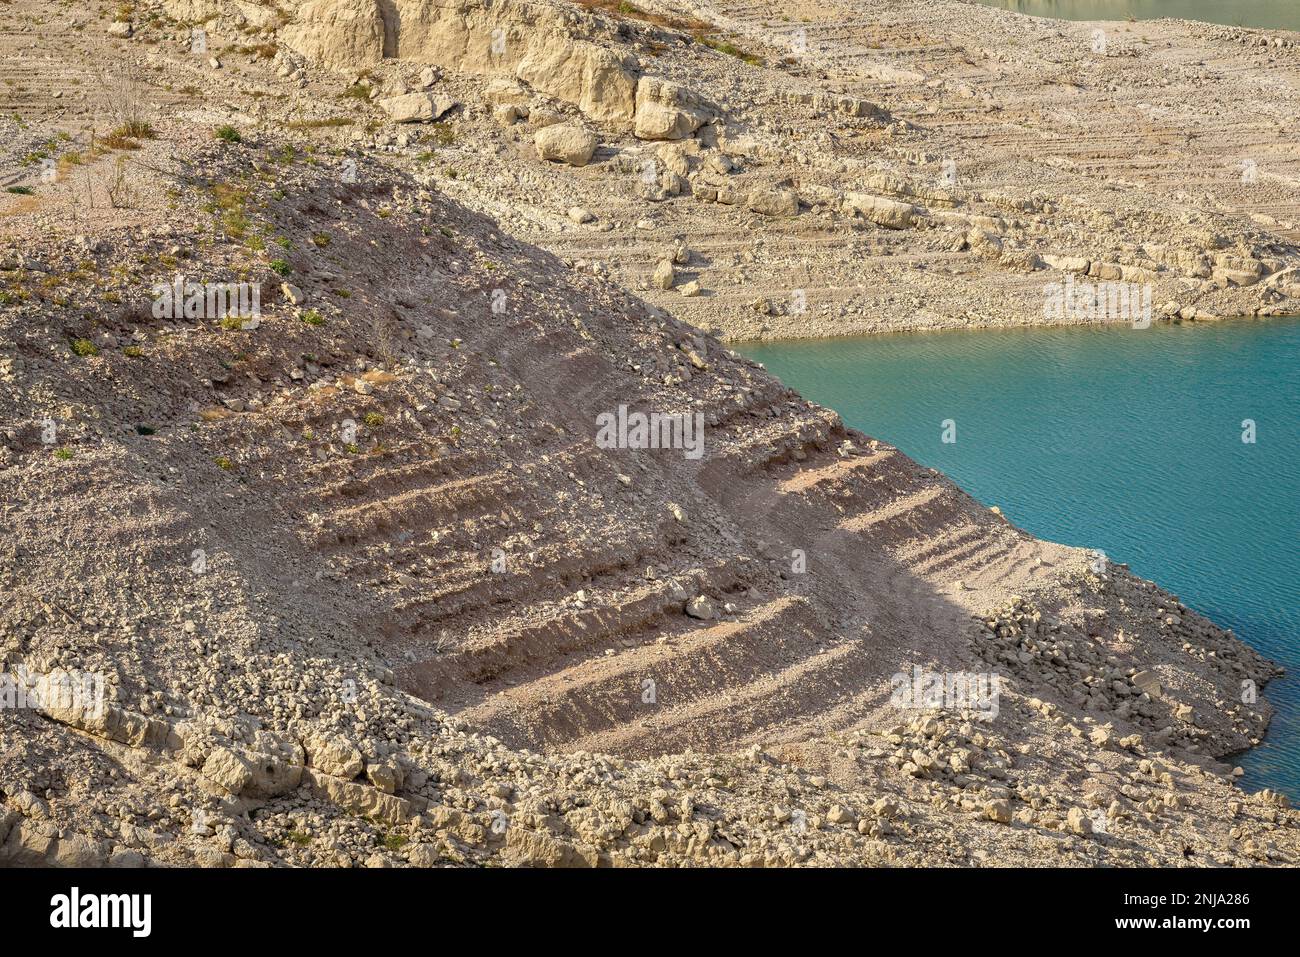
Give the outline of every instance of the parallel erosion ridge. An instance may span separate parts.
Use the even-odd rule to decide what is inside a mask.
[[[1140,95],[1106,82],[1120,55],[1130,84],[1162,77],[1161,96],[1197,116],[1224,78],[1268,67],[1294,82],[1300,48],[1250,43],[1252,32],[1172,22],[1117,25],[1106,55],[1088,53],[1086,28],[955,3],[861,2],[779,20],[776,5],[502,4],[496,26],[457,0],[136,3],[104,17],[51,2],[16,0],[0,11],[0,350],[0,864],[272,866],[1148,865],[1297,864],[1300,842],[1284,796],[1238,790],[1229,756],[1260,742],[1271,714],[1261,690],[1278,668],[1164,591],[1091,552],[1034,539],[948,481],[802,398],[721,342],[729,335],[842,333],[900,326],[1042,322],[1042,285],[1057,279],[1152,282],[1163,319],[1295,310],[1294,85],[1267,87],[1186,138],[1175,115],[1140,125],[1121,111]],[[704,454],[597,443],[598,422],[623,408],[700,420]],[[1248,138],[1262,195],[1208,175]],[[997,691],[956,702],[926,693],[928,675],[975,677]],[[956,185],[935,186],[939,157],[956,154]],[[1205,183],[1175,171],[1202,162]]]

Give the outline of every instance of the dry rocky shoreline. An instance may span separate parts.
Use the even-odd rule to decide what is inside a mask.
[[[1287,153],[1289,85],[1269,87],[1229,122],[1208,110],[1225,78],[1269,67],[1293,78],[1300,47],[1254,43],[1259,33],[1168,22],[1122,25],[1103,59],[1089,58],[1073,28],[959,3],[873,2],[785,20],[760,5],[604,12],[602,5],[433,3],[398,0],[400,31],[372,3],[168,1],[97,16],[41,0],[0,4],[1,86],[0,221],[0,657],[8,677],[102,675],[107,706],[60,700],[0,708],[0,864],[144,866],[1295,866],[1298,819],[1281,794],[1241,792],[1226,757],[1260,742],[1271,712],[1260,691],[1278,668],[1167,593],[1084,550],[1036,540],[935,473],[807,401],[725,346],[726,338],[1031,322],[1046,274],[1152,282],[1187,318],[1294,310],[1295,157]],[[596,446],[596,416],[622,406],[704,416],[707,455]],[[898,707],[891,692],[913,670],[999,676],[997,716],[966,707]],[[174,277],[258,287],[258,316],[159,315],[151,301]],[[1162,104],[1208,118],[1187,142],[1133,122],[1121,105],[1152,93],[1160,73]],[[1250,129],[1264,197],[1211,177],[1193,188],[1178,169],[1222,166]],[[1097,146],[1117,126],[1166,147],[1138,181],[1134,157]],[[1042,116],[1085,94],[1095,107],[1073,132],[1043,133]],[[803,25],[806,59],[784,64],[763,39]],[[1060,147],[1023,176],[1026,128]],[[938,162],[957,155],[956,186],[936,186]],[[950,31],[942,44],[922,28],[937,7]],[[1053,62],[1051,88],[1016,78]]]

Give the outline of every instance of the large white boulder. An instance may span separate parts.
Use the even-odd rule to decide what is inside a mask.
[[[885,227],[897,229],[905,228],[913,223],[918,210],[911,204],[865,193],[850,192],[845,195],[844,208],[848,213],[856,212],[872,222]]]
[[[595,134],[581,127],[569,124],[547,126],[535,133],[534,142],[540,159],[557,161],[578,167],[585,166],[590,160],[596,148],[598,140]]]
[[[676,140],[689,136],[712,116],[686,88],[678,84],[651,77],[643,77],[637,82],[634,135],[641,139],[652,140]]]
[[[455,101],[445,96],[435,96],[421,92],[414,92],[378,100],[378,104],[395,123],[424,122],[436,120],[456,105]]]

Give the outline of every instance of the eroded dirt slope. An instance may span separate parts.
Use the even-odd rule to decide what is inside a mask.
[[[102,674],[110,706],[90,713],[75,702],[0,709],[0,863],[395,865],[480,864],[1295,863],[1295,815],[1273,794],[1244,796],[1219,758],[1259,740],[1268,705],[1242,701],[1243,681],[1263,685],[1274,667],[1171,597],[1082,551],[1032,539],[934,473],[810,404],[712,338],[610,283],[508,234],[494,221],[364,152],[329,153],[302,131],[217,132],[231,119],[218,94],[177,114],[142,83],[151,127],[98,139],[34,191],[0,197],[0,435],[0,638],[8,675]],[[599,447],[596,417],[620,408],[703,415],[705,455]],[[1005,677],[996,717],[961,708],[898,708],[890,679],[913,668]],[[156,316],[155,285],[175,277],[258,285],[260,316]],[[54,139],[58,122],[35,114],[13,136]]]

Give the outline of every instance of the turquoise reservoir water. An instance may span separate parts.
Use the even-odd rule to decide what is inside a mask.
[[[1149,19],[1172,17],[1254,28],[1300,30],[1300,0],[977,0],[982,3],[1031,15],[1072,20],[1104,20]]]
[[[1278,712],[1264,745],[1242,758],[1247,788],[1270,787],[1300,796],[1300,394],[1300,319],[1171,326],[1051,329],[915,334],[739,346],[807,397],[839,411],[849,424],[944,472],[986,505],[999,505],[1011,521],[1041,538],[1096,548],[1160,584],[1288,669],[1288,676],[1269,685],[1266,694]],[[943,422],[955,422],[956,443],[942,443]],[[1244,419],[1254,422],[1255,442],[1243,443]]]

